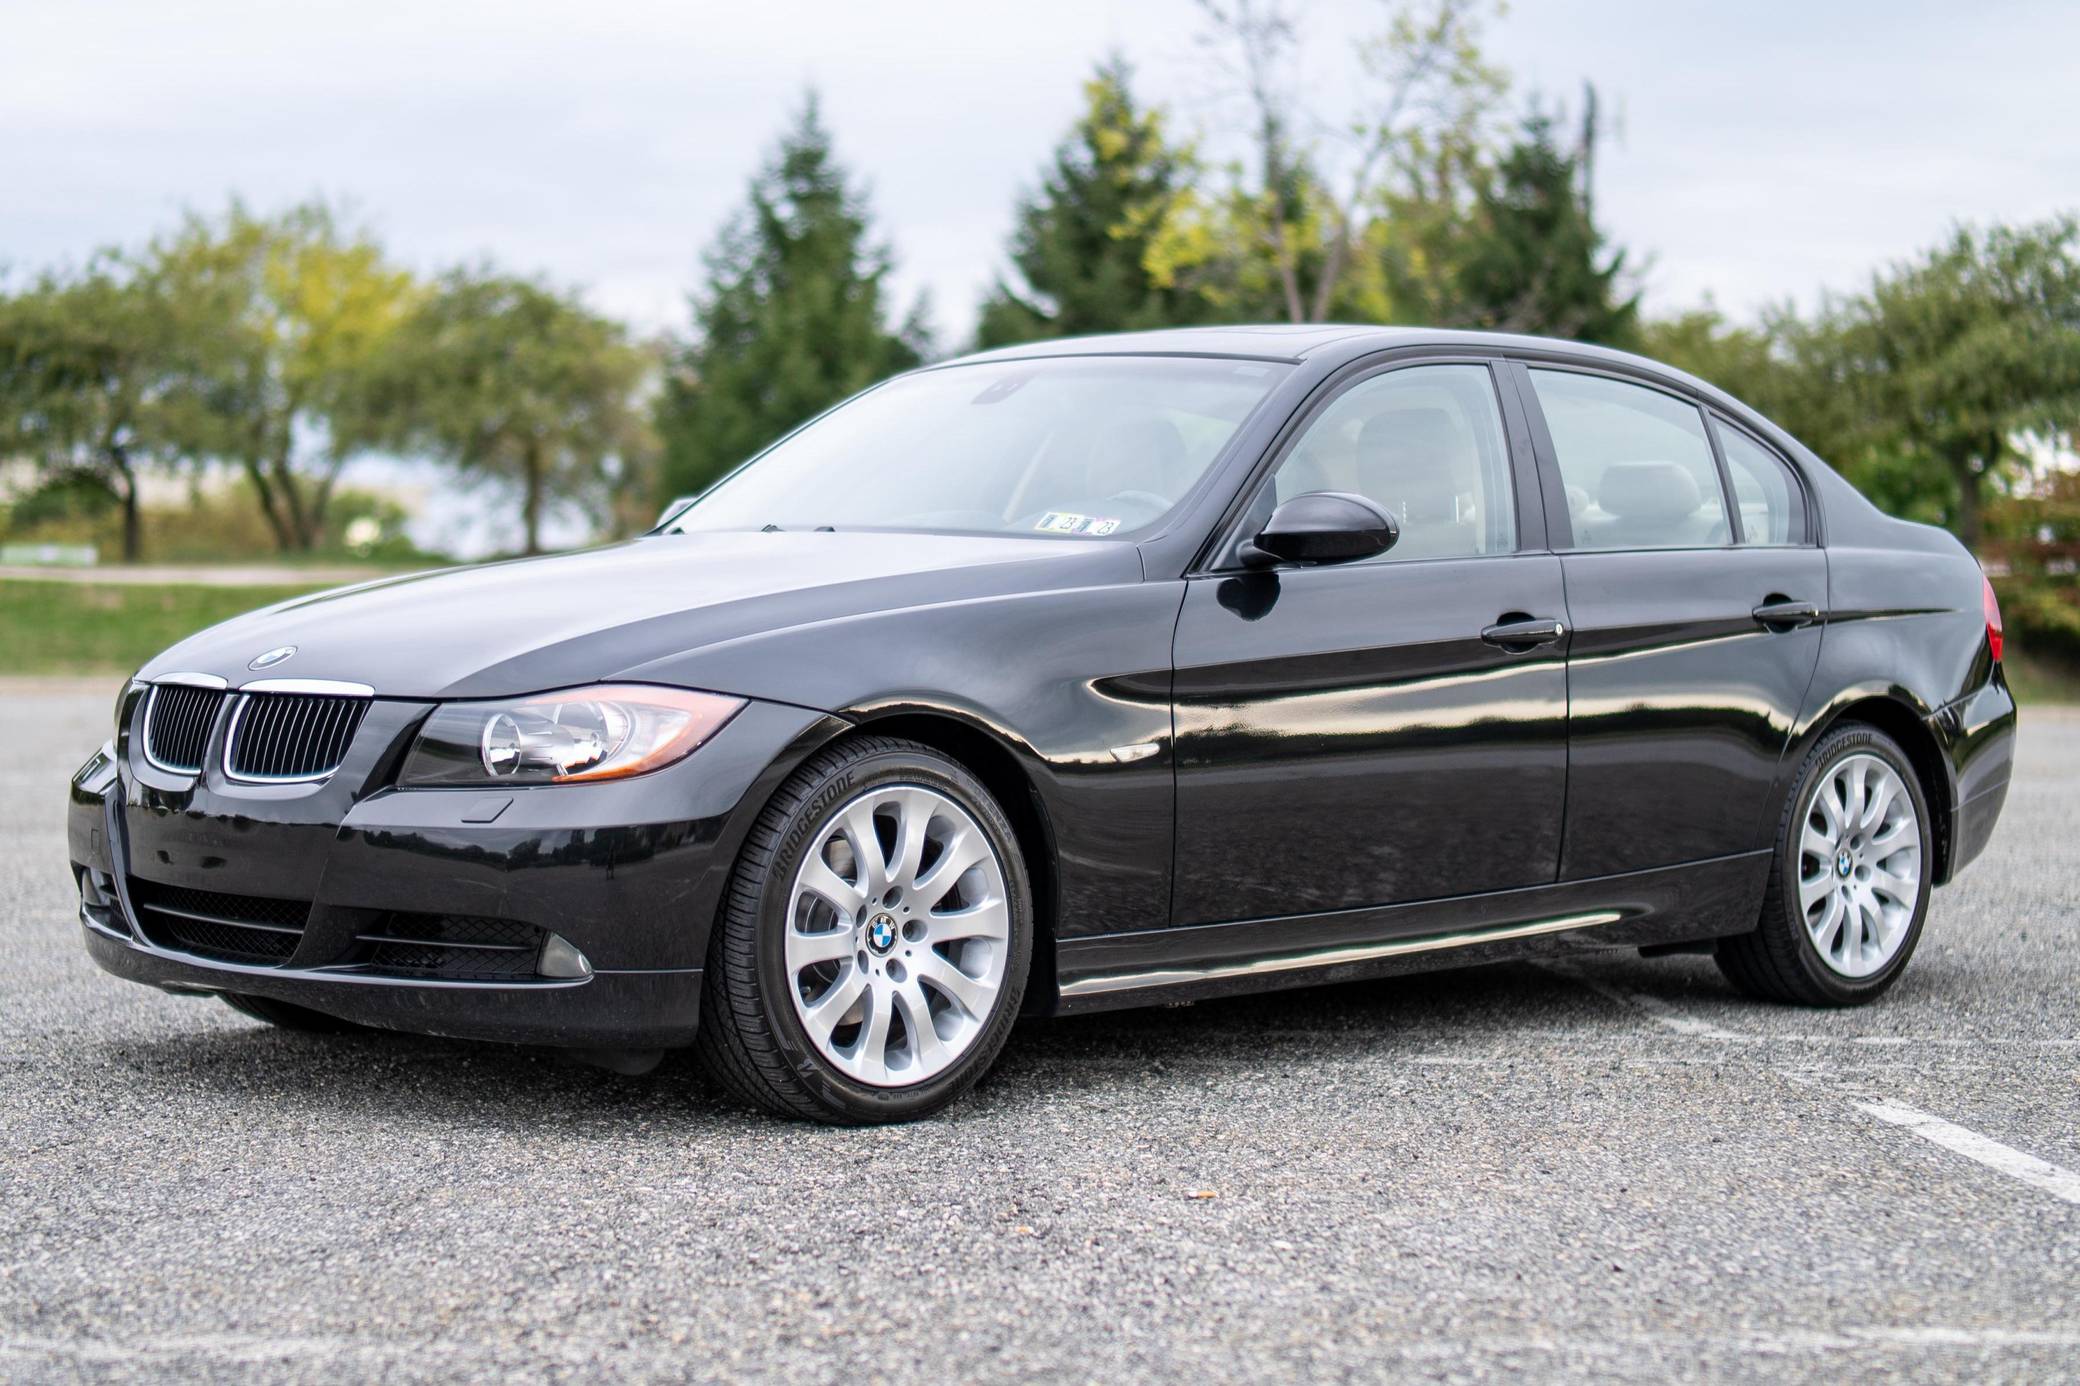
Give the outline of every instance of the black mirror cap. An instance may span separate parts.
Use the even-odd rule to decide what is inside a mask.
[[[1246,566],[1265,566],[1270,562],[1316,565],[1348,562],[1373,557],[1388,550],[1400,537],[1395,519],[1373,500],[1357,494],[1325,491],[1302,494],[1279,505],[1251,544],[1244,545],[1243,559]]]

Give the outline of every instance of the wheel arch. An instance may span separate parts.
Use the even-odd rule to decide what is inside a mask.
[[[1935,856],[1931,879],[1933,885],[1946,884],[1952,872],[1954,806],[1953,773],[1948,758],[1918,705],[1896,690],[1861,689],[1844,694],[1813,723],[1788,761],[1794,767],[1802,763],[1805,755],[1819,739],[1840,726],[1853,722],[1871,726],[1896,742],[1906,754],[1920,784],[1931,817],[1930,834]],[[1786,793],[1792,789],[1787,777]]]
[[[831,741],[835,744],[862,735],[895,737],[918,742],[952,757],[980,779],[1009,817],[1026,863],[1033,896],[1034,939],[1023,1008],[1027,1014],[1052,1011],[1058,995],[1056,960],[1056,918],[1059,887],[1053,831],[1045,800],[1016,749],[992,731],[951,713],[910,709],[865,717]]]

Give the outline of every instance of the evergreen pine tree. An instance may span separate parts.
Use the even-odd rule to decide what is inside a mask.
[[[813,93],[772,158],[752,182],[747,206],[730,222],[708,254],[706,287],[693,298],[694,339],[679,349],[656,410],[658,430],[665,446],[663,476],[668,495],[695,493],[800,423],[887,375],[917,365],[929,348],[921,303],[896,332],[885,323],[890,254],[871,238],[869,211],[835,156]]]
[[[1553,336],[1617,345],[1630,343],[1637,331],[1638,294],[1624,294],[1625,252],[1606,252],[1603,234],[1594,224],[1585,177],[1588,150],[1567,151],[1556,142],[1552,118],[1536,111],[1526,119],[1519,139],[1503,154],[1477,198],[1472,221],[1454,259],[1451,275],[1459,325]]]
[[[1017,285],[1000,280],[982,305],[977,337],[983,347],[1070,335],[1174,326],[1204,319],[1206,300],[1186,288],[1160,286],[1148,271],[1149,251],[1179,197],[1189,189],[1192,173],[1190,153],[1166,142],[1161,112],[1137,107],[1131,91],[1129,65],[1116,56],[1100,66],[1085,86],[1085,110],[1056,154],[1037,194],[1021,200],[1009,251]]]

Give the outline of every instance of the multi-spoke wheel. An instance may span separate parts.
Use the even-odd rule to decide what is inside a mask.
[[[795,877],[784,952],[795,1008],[820,1054],[850,1077],[875,1085],[910,1085],[941,1073],[967,1050],[994,1013],[1004,979],[1010,923],[1003,868],[987,835],[971,814],[950,796],[917,784],[896,784],[864,790],[831,815]]]
[[[862,737],[812,759],[777,792],[744,848],[710,952],[701,1043],[713,1071],[738,1095],[783,1113],[837,1121],[886,1121],[925,1115],[957,1097],[984,1072],[1005,1040],[1022,992],[1032,940],[1025,870],[1010,823],[986,789],[960,764],[922,744]]]
[[[1857,725],[1832,731],[1808,756],[1786,809],[1759,929],[1719,944],[1721,970],[1742,989],[1767,998],[1816,1005],[1855,1004],[1878,996],[1902,970],[1917,941],[1929,897],[1932,856],[1923,791],[1912,767],[1896,743],[1873,728]]]

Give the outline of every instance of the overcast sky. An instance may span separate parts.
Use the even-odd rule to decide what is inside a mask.
[[[0,0],[0,266],[22,271],[78,260],[99,244],[141,242],[190,207],[218,210],[233,193],[266,210],[316,194],[349,202],[403,260],[423,270],[482,257],[571,284],[645,331],[682,328],[700,256],[808,85],[820,91],[843,158],[870,189],[880,231],[898,255],[899,309],[927,290],[944,350],[965,346],[978,300],[998,271],[1014,205],[1076,114],[1092,63],[1116,48],[1136,64],[1142,97],[1168,106],[1177,130],[1233,128],[1232,93],[1193,38],[1203,27],[1192,0],[864,0],[749,4],[439,0],[175,5],[162,0]],[[1875,266],[1933,242],[1955,219],[2025,219],[2080,205],[2080,4],[1982,1],[1971,6],[1834,0],[1518,0],[1490,30],[1490,52],[1514,73],[1516,102],[1535,91],[1577,103],[1584,79],[1597,82],[1612,122],[1598,177],[1598,215],[1643,270],[1650,312],[1672,312],[1711,297],[1739,317],[1769,302],[1859,285]],[[419,542],[469,555],[513,544],[512,505],[436,487],[427,468],[368,458],[349,481],[421,488],[413,532]],[[1349,108],[1352,40],[1380,27],[1381,0],[1317,0],[1303,10],[1302,80],[1328,116]],[[580,542],[584,527],[564,516],[554,541]]]
[[[1221,116],[1221,84],[1192,40],[1200,25],[1190,0],[876,0],[872,3],[494,3],[191,5],[0,0],[0,260],[22,269],[78,257],[95,244],[141,240],[187,206],[216,207],[234,191],[265,208],[315,193],[351,200],[401,257],[422,268],[481,255],[585,287],[594,302],[647,328],[679,326],[702,246],[741,198],[745,181],[808,83],[821,90],[845,160],[869,184],[881,229],[898,253],[903,294],[929,289],[945,344],[959,346],[999,259],[1014,203],[1078,109],[1079,83],[1099,55],[1118,47],[1139,66],[1144,96],[1167,104],[1184,128]],[[1646,261],[1650,308],[1671,311],[1713,295],[1732,312],[1861,281],[1872,266],[1931,242],[1956,218],[2028,218],[2080,203],[2080,4],[1720,3],[1519,0],[1489,35],[1518,87],[1575,99],[1584,78],[1597,81],[1618,124],[1599,173],[1599,211],[1613,235]],[[1304,12],[1307,78],[1332,107],[1347,81],[1351,37],[1378,26],[1379,0],[1319,0]]]

